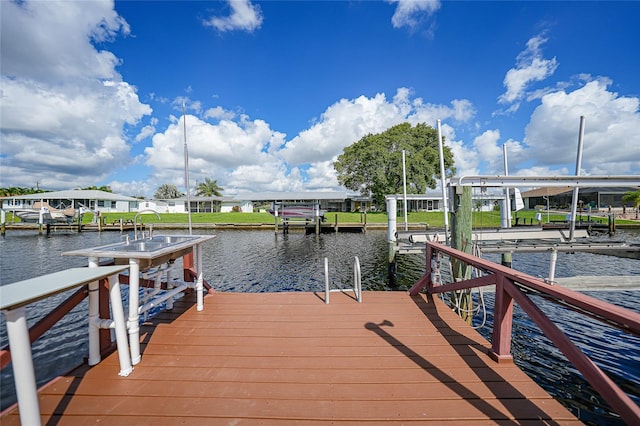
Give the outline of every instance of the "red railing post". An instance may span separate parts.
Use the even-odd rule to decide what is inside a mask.
[[[194,261],[193,250],[183,256],[183,279],[186,281],[193,281],[194,276],[193,272],[195,267]]]
[[[512,333],[513,309],[513,299],[504,287],[511,282],[498,272],[496,283],[495,299],[494,322],[492,336],[492,347],[489,351],[489,356],[499,363],[506,362],[513,362],[513,358],[510,352],[511,337]]]
[[[423,288],[427,287],[428,291],[429,291],[433,288],[433,284],[431,278],[432,266],[431,262],[433,254],[433,249],[431,245],[427,241],[426,248],[426,265],[424,274],[408,291],[409,295],[414,296],[418,295]]]
[[[427,241],[426,248],[426,266],[425,270],[427,289],[429,293],[433,289],[432,272],[432,264],[434,253],[433,247]]]

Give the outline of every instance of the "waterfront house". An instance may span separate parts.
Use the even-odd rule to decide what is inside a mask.
[[[581,188],[579,191],[579,201],[583,209],[588,209],[592,211],[605,211],[611,208],[619,209],[625,207],[625,203],[622,201],[622,197],[625,193],[638,190],[638,187],[608,187],[606,188]],[[571,206],[573,193],[573,187],[562,187],[558,188],[546,187],[523,192],[522,196],[526,208],[539,210],[548,208],[555,209],[567,209]],[[626,207],[632,207],[628,202]]]
[[[77,189],[73,190],[56,191],[31,194],[2,197],[2,209],[9,212],[13,209],[26,209],[33,208],[34,203],[43,202],[47,203],[54,208],[59,209],[71,208],[78,209],[83,207],[93,211],[97,211],[105,213],[122,212],[130,212],[137,211],[139,199],[100,190],[84,190]]]
[[[250,201],[254,209],[259,210],[266,210],[270,208],[273,203],[299,204],[319,204],[320,210],[335,212],[344,212],[369,211],[371,207],[371,198],[345,192],[331,191],[301,192],[276,192],[254,193],[244,193],[234,196],[235,200],[243,200]]]

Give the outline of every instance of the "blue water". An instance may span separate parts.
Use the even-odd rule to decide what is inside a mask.
[[[331,281],[337,286],[351,284],[354,256],[358,256],[361,265],[363,289],[384,291],[407,290],[424,272],[424,256],[416,255],[399,256],[397,283],[390,284],[387,278],[387,254],[386,231],[369,231],[364,234],[328,234],[317,237],[294,233],[284,236],[268,231],[233,231],[221,230],[215,232],[216,238],[204,244],[204,277],[219,291],[258,292],[291,291],[324,291],[324,258],[328,257]],[[514,318],[512,351],[516,363],[538,383],[584,421],[593,424],[612,424],[621,423],[601,399],[516,305]],[[120,233],[57,233],[50,236],[39,236],[33,231],[9,231],[0,241],[0,285],[86,264],[86,258],[61,257],[61,252],[122,241]],[[634,398],[640,403],[640,339],[566,310],[544,300],[536,299],[536,303],[604,370]],[[86,301],[32,345],[39,385],[81,363],[88,352],[86,332]],[[579,275],[632,275],[640,277],[640,261],[582,253],[570,254],[559,253],[556,277]],[[548,275],[549,255],[545,254],[513,254],[513,267],[534,276]],[[640,312],[640,291],[621,292],[591,292],[592,296]],[[0,375],[1,409],[5,408],[16,401],[11,368],[5,368]],[[62,295],[28,306],[29,325],[33,324],[69,294]],[[487,324],[478,331],[490,341],[491,334],[493,294],[484,293],[488,309]],[[614,238],[640,243],[640,231],[620,231]],[[4,316],[0,320],[0,344],[4,347],[7,343]],[[486,255],[490,260],[499,261],[499,255]],[[184,231],[165,231],[161,233],[184,233]],[[198,230],[199,234],[211,233]]]

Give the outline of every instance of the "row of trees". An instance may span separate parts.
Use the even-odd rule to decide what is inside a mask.
[[[195,195],[207,197],[216,196],[221,196],[221,192],[223,189],[217,184],[217,180],[211,180],[210,178],[206,178],[203,182],[199,183],[195,189]],[[173,199],[183,197],[185,194],[179,191],[175,185],[171,184],[162,184],[156,191],[153,198],[160,199]]]
[[[7,188],[0,188],[0,197],[4,197],[26,195],[41,193],[52,192],[49,190],[45,190],[38,187],[34,189],[33,187],[29,188],[19,187],[11,187]],[[79,188],[82,190],[99,190],[107,192],[113,192],[109,186],[99,186],[101,187],[93,186],[89,186],[91,187]]]

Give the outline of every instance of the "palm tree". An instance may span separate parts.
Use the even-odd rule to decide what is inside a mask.
[[[203,196],[207,197],[216,196],[221,196],[221,191],[223,191],[223,188],[219,187],[216,180],[212,180],[208,178],[205,178],[205,181],[200,183],[196,188],[195,196]]]
[[[625,193],[622,197],[622,201],[626,202],[630,202],[633,203],[634,208],[636,211],[636,220],[638,217],[638,212],[640,209],[640,190],[636,190],[638,191],[630,191]]]

